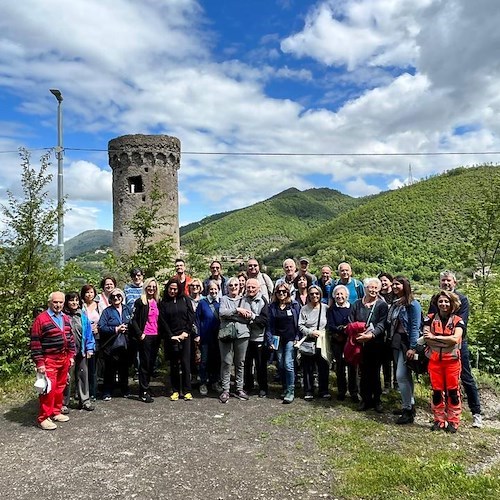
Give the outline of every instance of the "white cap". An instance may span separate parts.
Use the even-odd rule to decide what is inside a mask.
[[[36,378],[37,376],[34,386],[39,395],[44,395],[49,393],[51,389],[51,382],[49,378],[47,378],[45,374],[42,374],[38,372],[37,371]]]

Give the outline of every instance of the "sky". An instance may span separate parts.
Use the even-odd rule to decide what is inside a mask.
[[[215,213],[247,206],[290,188],[328,187],[356,197],[398,188],[408,182],[409,169],[416,180],[456,167],[500,161],[500,120],[500,10],[495,0],[144,0],[27,0],[0,3],[0,202],[5,203],[7,189],[19,196],[21,167],[17,151],[20,146],[30,149],[35,164],[44,150],[57,145],[57,102],[48,89],[59,88],[64,96],[64,192],[69,210],[65,216],[65,240],[87,229],[112,229],[112,177],[106,149],[109,139],[128,134],[167,134],[179,138],[183,147],[179,175],[179,216],[181,226]],[[233,153],[282,153],[278,155],[237,155]],[[57,164],[54,154],[51,171],[56,174]],[[56,197],[56,175],[50,192]]]

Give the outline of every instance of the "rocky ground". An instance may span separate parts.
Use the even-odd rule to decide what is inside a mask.
[[[0,494],[3,499],[106,498],[167,499],[240,499],[333,498],[333,477],[327,459],[317,447],[310,431],[281,424],[289,412],[307,417],[312,405],[298,399],[291,405],[284,405],[275,397],[260,399],[254,395],[249,402],[232,399],[225,405],[220,404],[215,396],[206,398],[197,397],[192,401],[170,401],[159,386],[154,404],[144,404],[134,397],[129,399],[115,398],[109,402],[98,401],[94,412],[71,410],[69,422],[60,424],[56,431],[42,431],[34,425],[38,402],[34,399],[24,403],[1,404],[2,416],[0,427]],[[499,428],[500,404],[494,393],[482,391],[487,426]],[[352,414],[352,406],[329,402],[314,402],[314,408],[323,407],[330,416]],[[388,412],[379,418],[389,421],[394,418]],[[428,415],[423,414],[421,424],[427,426]],[[470,421],[463,425],[470,429]]]

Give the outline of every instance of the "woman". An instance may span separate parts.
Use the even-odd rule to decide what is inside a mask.
[[[80,294],[82,302],[82,309],[89,319],[95,343],[94,355],[87,360],[88,373],[89,377],[89,392],[91,401],[95,401],[97,396],[98,377],[102,379],[103,369],[103,365],[102,358],[99,347],[99,334],[97,329],[101,311],[99,308],[99,304],[96,300],[97,292],[94,286],[90,284],[87,284],[82,287]]]
[[[348,388],[352,402],[359,402],[357,378],[357,368],[350,364],[346,363],[343,354],[347,338],[345,329],[349,321],[349,317],[352,307],[348,300],[349,296],[349,292],[346,286],[342,285],[338,285],[332,290],[332,295],[334,302],[327,312],[327,331],[330,336],[332,352],[335,359],[335,364],[338,394],[337,395],[337,400],[341,401],[345,400],[346,395]],[[346,368],[347,370],[347,379],[346,376]]]
[[[312,283],[312,278],[308,275],[298,275],[293,282],[293,286],[295,290],[293,296],[294,300],[302,307],[307,304],[308,298],[308,290]]]
[[[245,358],[250,336],[250,333],[247,325],[240,323],[245,313],[241,307],[242,298],[239,293],[240,286],[238,278],[233,277],[228,280],[228,294],[222,297],[219,311],[221,323],[221,330],[226,329],[233,329],[234,333],[234,337],[225,341],[219,340],[219,345],[221,360],[221,375],[222,391],[218,398],[221,403],[227,403],[230,396],[230,386],[231,368],[234,363],[234,367],[236,388],[235,396],[242,400],[248,400],[249,398],[243,388],[244,380],[244,368]]]
[[[290,289],[287,284],[283,283],[276,287],[274,291],[273,300],[269,308],[269,319],[266,331],[266,342],[270,349],[276,351],[278,359],[279,373],[281,374],[283,391],[284,390],[283,403],[288,404],[292,403],[294,399],[295,378],[294,361],[294,346],[300,337],[300,331],[298,325],[300,310],[299,304],[291,298]]]
[[[99,309],[101,312],[107,307],[111,305],[110,295],[112,291],[116,288],[117,282],[115,278],[111,276],[104,276],[100,283],[101,289],[101,293],[97,295],[96,301],[99,303]]]
[[[191,337],[191,373],[192,381],[196,382],[198,375],[198,366],[201,360],[201,353],[198,338],[198,334],[195,322],[194,327],[194,333]],[[194,312],[196,313],[197,307],[200,301],[203,297],[202,296],[203,285],[201,280],[197,278],[193,278],[191,282],[188,284],[189,296],[191,300]]]
[[[396,377],[402,401],[402,411],[396,423],[401,425],[413,423],[415,412],[414,387],[412,373],[406,365],[406,359],[413,359],[418,338],[420,333],[422,308],[414,298],[409,280],[403,276],[396,276],[392,282],[392,291],[395,296],[388,313],[389,337],[396,367]]]
[[[461,402],[459,388],[459,379],[461,370],[460,345],[464,328],[464,321],[455,313],[459,310],[461,303],[459,297],[453,292],[442,290],[431,299],[431,303],[437,308],[438,312],[429,314],[424,321],[424,331],[423,340],[430,348],[430,358],[428,367],[433,394],[431,403],[434,419],[432,430],[446,430],[453,433],[457,431],[459,425],[461,412]]]
[[[364,296],[354,302],[348,322],[365,322],[365,329],[357,335],[356,341],[362,345],[362,359],[360,365],[360,392],[362,400],[359,406],[358,410],[363,412],[373,407],[377,413],[382,413],[383,409],[380,398],[382,393],[380,377],[380,372],[383,354],[384,337],[388,308],[387,304],[379,295],[381,284],[379,278],[366,278],[364,282]]]
[[[165,340],[165,352],[170,359],[170,373],[172,392],[170,399],[175,402],[181,398],[187,401],[192,401],[190,360],[191,350],[191,339],[194,333],[194,326],[195,316],[192,301],[183,294],[183,288],[176,279],[171,278],[166,283],[162,300],[160,306],[160,312],[165,322],[164,336]]]
[[[143,284],[141,297],[134,302],[134,312],[131,323],[131,333],[135,338],[137,342],[139,355],[139,395],[141,400],[146,403],[152,403],[154,400],[150,391],[150,381],[153,374],[160,344],[160,324],[163,319],[159,313],[159,298],[158,283],[156,278],[147,278]]]
[[[219,382],[220,374],[220,355],[218,341],[218,334],[220,326],[219,311],[220,306],[219,299],[219,284],[214,280],[210,280],[207,287],[208,295],[200,301],[196,310],[197,341],[200,347],[201,357],[199,368],[200,384],[199,391],[202,396],[208,395],[208,385],[214,386]]]
[[[303,371],[303,382],[305,394],[304,399],[311,402],[314,398],[314,370],[317,366],[318,380],[318,387],[319,397],[326,399],[331,399],[328,389],[329,368],[331,363],[330,345],[326,337],[326,331],[327,317],[326,319],[327,306],[321,302],[322,296],[322,292],[320,287],[316,285],[311,285],[308,290],[308,304],[301,308],[298,326],[303,338],[301,342],[312,342],[315,347],[315,352],[313,356],[308,356],[301,354],[301,360]],[[299,355],[301,350],[299,346]]]
[[[239,284],[239,295],[242,296],[246,293],[245,292],[246,282],[248,278],[247,274],[243,271],[240,271],[237,276]]]
[[[63,311],[71,318],[71,329],[75,342],[75,356],[74,371],[76,383],[76,394],[79,409],[90,411],[95,409],[94,405],[90,402],[88,367],[88,360],[93,357],[95,346],[95,342],[90,322],[86,314],[82,311],[80,297],[77,292],[70,292],[65,295],[65,302]],[[68,405],[71,392],[71,384],[69,376],[68,383],[65,393],[65,400],[64,405]]]
[[[128,366],[127,347],[128,329],[131,317],[131,312],[129,307],[125,303],[125,296],[123,291],[119,288],[114,288],[109,295],[110,304],[102,313],[98,325],[101,347],[103,353],[104,367],[103,394],[103,401],[110,401],[116,381],[116,377],[118,374],[118,383],[122,396],[126,398],[130,396],[128,381]]]

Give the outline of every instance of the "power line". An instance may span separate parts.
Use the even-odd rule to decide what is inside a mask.
[[[474,155],[500,155],[500,151],[479,151],[469,152],[461,151],[441,152],[437,151],[425,152],[404,152],[390,153],[368,152],[361,153],[357,152],[327,153],[307,153],[303,152],[299,153],[285,152],[240,152],[236,151],[230,152],[204,151],[180,151],[182,155],[205,156],[227,156],[274,157],[395,157],[414,156],[418,157],[433,156],[451,156],[455,155],[459,156]],[[121,150],[113,150],[94,148],[79,148],[65,147],[64,150],[69,151],[92,152],[121,152]],[[27,149],[27,151],[46,151],[54,148],[45,148]],[[14,153],[18,153],[18,150],[6,150],[0,152],[0,154]],[[171,150],[164,151],[178,154],[179,151]]]

